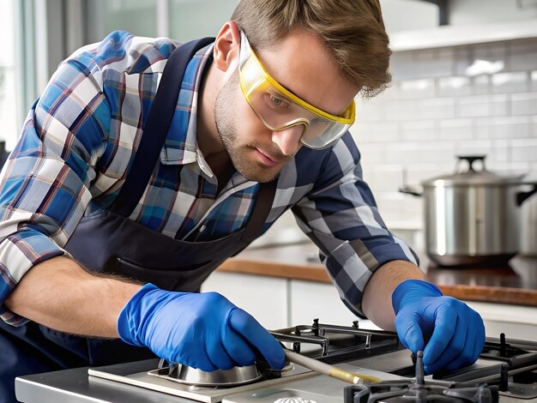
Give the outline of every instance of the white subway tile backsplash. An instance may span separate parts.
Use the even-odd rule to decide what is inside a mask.
[[[458,140],[473,140],[473,134],[472,119],[441,119],[439,122],[439,132],[441,140],[449,140],[453,141]]]
[[[529,91],[531,87],[528,72],[524,71],[523,72],[500,73],[492,75],[491,79],[492,85],[492,91],[496,94],[501,93],[505,93],[524,92]]]
[[[530,163],[535,162],[537,154],[537,139],[531,139],[519,140],[515,139],[517,140],[512,140],[512,146],[511,161],[516,162],[525,162]]]
[[[446,119],[451,119],[455,117],[455,98],[433,98],[431,99],[424,99],[420,101],[418,105],[420,116],[423,119],[433,119],[437,120]]]
[[[419,223],[421,227],[422,216],[423,198],[397,193],[384,193],[379,196],[376,199],[379,210],[383,218],[387,222],[398,222],[405,221]]]
[[[388,221],[400,222],[411,220],[422,223],[422,199],[399,193],[397,189],[405,183],[417,187],[426,179],[455,172],[457,155],[482,154],[487,156],[486,165],[489,170],[516,173],[537,172],[537,40],[525,40],[473,45],[431,50],[418,50],[394,53],[390,67],[393,75],[393,83],[385,92],[365,106],[358,104],[357,121],[351,130],[361,151],[365,178],[371,185],[383,216]],[[492,71],[470,76],[465,73],[478,60],[486,61],[480,66],[491,67]]]
[[[476,117],[499,116],[504,116],[509,114],[510,109],[509,96],[504,94],[499,94],[497,95],[486,96],[482,95],[478,96],[462,97],[458,99],[457,117]]]
[[[357,121],[354,125],[352,131],[353,135],[363,143],[393,142],[399,141],[399,125],[395,122],[383,122],[385,121],[367,122]]]
[[[472,83],[472,87],[471,92],[472,95],[486,95],[491,93],[491,82],[490,75],[478,75],[471,79]]]
[[[515,139],[511,141],[512,145],[515,147],[532,147],[537,146],[537,138],[534,138],[530,139]]]
[[[492,150],[490,156],[489,162],[491,162],[491,166],[495,166],[497,168],[501,163],[505,163],[509,162],[509,158],[511,154],[511,150],[510,141],[506,140],[494,140],[492,143]]]
[[[416,162],[429,163],[439,163],[451,161],[455,146],[453,142],[431,142],[402,142],[398,144],[386,144],[386,159],[392,163],[395,163],[409,165]]]
[[[416,100],[403,100],[399,101],[388,101],[385,106],[385,119],[389,121],[401,121],[417,119],[419,118],[418,101]]]
[[[384,91],[379,94],[374,98],[372,99],[380,103],[383,103],[389,100],[399,99],[400,98],[399,89],[399,83],[395,81],[396,82],[392,81],[385,89]]]
[[[356,103],[356,122],[365,121],[363,122],[377,121],[382,119],[384,114],[384,105],[383,101],[380,96],[372,99],[359,99]]]
[[[474,122],[472,130],[475,139],[486,139],[490,137],[490,131],[489,118],[475,118],[471,120],[475,121]]]
[[[416,60],[415,64],[419,73],[419,78],[449,76],[453,74],[454,56],[454,50],[451,48],[439,48],[437,49],[433,49],[416,52],[415,60]]]
[[[380,164],[370,168],[364,172],[364,177],[376,195],[377,192],[396,192],[403,185],[403,166],[396,164]]]
[[[461,141],[456,143],[455,151],[457,155],[490,155],[492,151],[492,140],[473,140],[471,141]]]
[[[419,73],[415,67],[415,61],[413,57],[415,53],[414,51],[406,51],[404,52],[397,52],[393,53],[391,58],[390,65],[390,72],[391,72],[393,81],[400,81],[408,79],[419,78]]]
[[[428,141],[426,142],[434,141],[438,139],[438,131],[434,120],[422,120],[418,121],[402,122],[401,125],[401,139],[404,141]]]
[[[476,135],[476,139],[484,139],[488,138],[493,139],[503,139],[526,138],[531,137],[531,121],[529,116],[508,116],[504,117],[499,117],[479,118],[475,119]]]
[[[399,95],[401,99],[419,99],[424,98],[433,97],[435,92],[434,79],[419,79],[417,80],[407,80],[400,82],[399,87]]]
[[[458,99],[457,112],[458,117],[475,117],[490,116],[490,105],[489,98],[484,96],[472,96],[470,97],[462,98]]]
[[[406,184],[412,186],[421,187],[422,183],[436,177],[450,174],[455,172],[456,160],[452,155],[450,160],[442,163],[417,163],[403,167],[406,174]]]
[[[490,116],[506,116],[511,114],[511,100],[510,95],[499,94],[497,95],[490,95]]]
[[[533,115],[537,114],[537,93],[521,93],[517,94],[512,94],[512,115]]]
[[[361,154],[361,163],[364,168],[364,170],[370,167],[374,167],[378,164],[383,164],[387,162],[386,153],[386,145],[383,143],[370,143],[362,142],[361,139],[353,134]]]
[[[438,79],[438,87],[437,92],[438,96],[462,96],[471,95],[471,81],[469,77],[457,76],[451,77],[444,77]]]

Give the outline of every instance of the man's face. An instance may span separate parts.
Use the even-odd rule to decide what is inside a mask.
[[[235,168],[249,180],[267,182],[277,177],[284,165],[291,160],[302,146],[300,140],[304,127],[300,125],[277,131],[267,128],[254,112],[246,100],[240,89],[238,71],[229,79],[217,95],[215,107],[215,118],[217,130]],[[323,45],[317,37],[311,34],[295,30],[275,45],[257,52],[260,61],[267,72],[284,87],[305,101],[324,111],[336,115],[343,113],[360,89],[350,84],[341,74]]]

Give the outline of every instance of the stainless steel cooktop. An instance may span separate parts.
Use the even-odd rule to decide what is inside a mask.
[[[260,365],[255,368],[245,368],[237,372],[217,374],[215,384],[211,384],[206,376],[157,359],[95,368],[69,370],[17,378],[16,385],[18,399],[26,403],[94,402],[111,403],[187,403],[191,402],[256,403],[403,403],[421,402],[426,403],[443,402],[466,403],[537,403],[537,343],[511,339],[502,334],[497,338],[488,338],[481,356],[474,365],[455,371],[424,376],[420,359],[401,346],[395,333],[360,329],[357,322],[347,326],[337,326],[320,323],[316,320],[312,323],[272,332],[286,347],[300,353],[351,372],[374,376],[381,379],[380,383],[363,383],[352,385],[337,379],[315,373],[299,365],[289,364],[283,372],[272,371]],[[230,385],[222,386],[223,381],[233,380]],[[182,376],[186,377],[188,382],[183,382]],[[243,370],[247,376],[242,380]]]

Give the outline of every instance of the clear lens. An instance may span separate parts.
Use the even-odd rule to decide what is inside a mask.
[[[325,148],[342,136],[354,121],[354,103],[348,108],[344,117],[336,117],[332,119],[325,117],[330,115],[321,111],[322,115],[316,112],[316,108],[312,106],[308,109],[302,105],[310,105],[299,99],[293,94],[288,92],[266,73],[249,46],[245,35],[241,32],[242,40],[240,52],[240,81],[242,92],[255,113],[269,129],[277,131],[298,125],[305,125],[301,140],[305,146],[316,149]]]

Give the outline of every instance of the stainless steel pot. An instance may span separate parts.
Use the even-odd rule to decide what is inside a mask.
[[[422,196],[424,200],[425,228],[425,242],[427,254],[431,260],[441,266],[482,265],[503,265],[520,250],[521,216],[520,205],[536,191],[522,192],[522,176],[504,176],[493,173],[485,168],[485,156],[459,156],[455,173],[432,178],[422,182],[423,192],[419,193],[405,188],[401,192]],[[462,161],[467,163],[467,170],[461,170]]]

